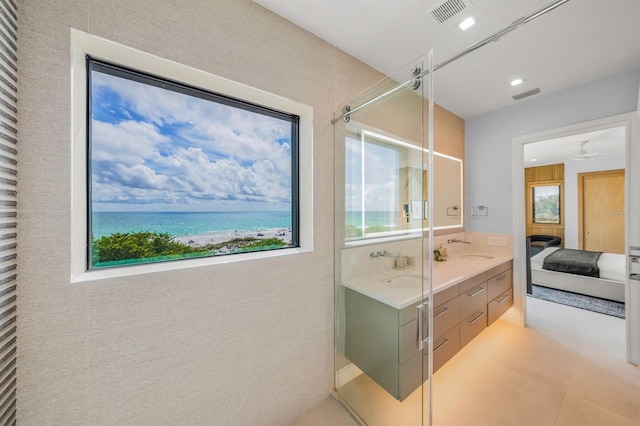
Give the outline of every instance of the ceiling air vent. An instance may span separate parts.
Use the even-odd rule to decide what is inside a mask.
[[[441,24],[447,21],[455,16],[464,10],[468,7],[466,2],[462,0],[447,0],[436,5],[428,11],[431,15],[437,22]]]
[[[541,90],[540,88],[536,88],[531,90],[512,96],[512,98],[516,101],[533,95],[537,94],[541,92]]]

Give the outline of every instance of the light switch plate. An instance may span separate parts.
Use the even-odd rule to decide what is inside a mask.
[[[506,247],[507,245],[507,238],[505,237],[489,236],[488,239],[488,245]]]

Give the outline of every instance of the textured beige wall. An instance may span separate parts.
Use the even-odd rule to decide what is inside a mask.
[[[20,424],[120,424],[285,424],[327,396],[333,384],[333,128],[329,122],[337,106],[380,79],[380,75],[342,52],[248,0],[138,0],[24,0],[19,2],[19,295],[18,417]],[[311,105],[314,109],[314,253],[70,285],[70,27],[93,34]]]
[[[334,173],[333,112],[342,104],[381,79],[382,75],[332,46],[248,0],[20,0],[19,7],[19,291],[18,420],[24,425],[175,424],[286,424],[326,397],[333,387],[333,233]],[[78,284],[70,284],[70,31],[71,27],[313,106],[314,110],[314,252],[298,255]],[[442,151],[460,151],[457,142]]]

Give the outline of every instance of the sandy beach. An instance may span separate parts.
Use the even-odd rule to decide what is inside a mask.
[[[175,241],[195,247],[221,243],[235,239],[251,237],[260,239],[271,238],[278,238],[288,243],[291,243],[291,233],[288,228],[275,228],[271,229],[266,229],[258,231],[232,231],[190,235],[173,237]]]

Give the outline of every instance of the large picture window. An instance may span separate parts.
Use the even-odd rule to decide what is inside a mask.
[[[87,57],[88,97],[87,157],[88,269],[93,269],[188,258],[218,256],[299,246],[298,141],[299,116],[224,96],[107,63]]]

